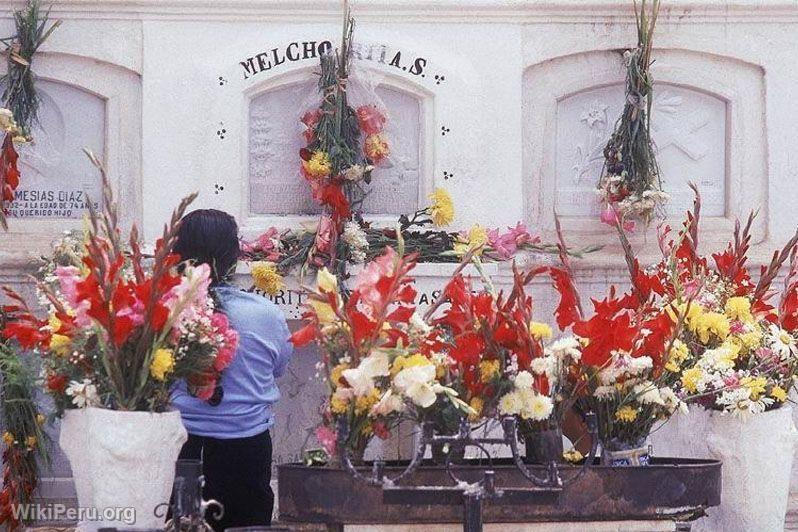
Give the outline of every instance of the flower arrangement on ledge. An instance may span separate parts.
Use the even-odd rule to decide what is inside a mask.
[[[666,251],[675,253],[679,260],[674,264],[677,284],[669,289],[682,293],[691,303],[681,305],[677,312],[686,324],[677,345],[677,356],[671,358],[669,370],[680,376],[676,387],[679,394],[688,401],[709,409],[722,411],[743,418],[785,405],[798,373],[798,251],[798,233],[773,255],[771,262],[762,268],[757,282],[753,281],[746,266],[754,214],[750,215],[744,226],[737,222],[733,238],[724,251],[711,254],[711,258],[698,255],[695,250],[699,237],[700,197],[697,190],[694,211],[689,214],[677,238],[671,238],[669,227],[662,231],[660,242]],[[780,300],[771,302],[776,294],[771,285],[786,262],[790,265]]]
[[[105,173],[97,160],[90,155],[91,161],[101,170],[104,196],[102,213],[90,209],[90,222],[82,246],[74,246],[59,257],[60,264],[44,268],[52,273],[37,285],[47,312],[47,319],[39,319],[18,294],[6,288],[13,304],[6,308],[16,316],[2,330],[2,337],[16,340],[22,349],[35,349],[41,356],[44,388],[53,397],[58,414],[67,409],[93,407],[117,410],[163,412],[167,407],[172,383],[185,378],[191,392],[203,399],[211,398],[221,372],[234,358],[238,337],[223,314],[215,312],[208,291],[210,272],[207,266],[180,265],[180,258],[172,253],[181,217],[194,196],[184,199],[167,225],[151,259],[145,259],[138,242],[138,234],[134,225],[127,244],[123,243],[118,225],[118,209]]]

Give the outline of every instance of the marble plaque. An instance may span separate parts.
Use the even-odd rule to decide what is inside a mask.
[[[692,205],[692,193],[687,185],[690,180],[699,186],[703,200],[703,212],[706,216],[721,217],[726,213],[727,109],[724,101],[701,92],[667,84],[659,84],[655,89],[652,111],[652,136],[655,141],[664,189],[672,196],[666,210],[669,216],[677,218]],[[599,207],[594,190],[602,169],[604,147],[622,110],[623,100],[623,86],[619,84],[582,91],[559,101],[557,107],[556,170],[556,200],[558,213],[566,216],[593,217],[598,215]]]
[[[299,151],[305,144],[299,119],[304,109],[298,109],[297,101],[308,101],[308,110],[319,101],[314,96],[315,81],[309,81],[277,87],[257,96],[251,101],[249,119],[249,162],[250,212],[254,215],[314,215],[320,210],[311,197],[308,186],[299,172]],[[417,210],[419,202],[420,164],[420,140],[422,109],[419,100],[414,96],[390,87],[382,86],[377,88],[377,93],[391,113],[385,132],[392,151],[390,159],[375,171],[363,209],[365,213],[394,215]]]
[[[90,200],[96,207],[101,199],[101,180],[99,174],[82,151],[85,147],[102,159],[104,148],[105,122],[105,102],[99,97],[66,84],[43,80],[36,83],[41,97],[40,124],[33,129],[32,134],[34,139],[32,143],[19,146],[21,183],[10,206],[10,216],[29,219],[82,219]]]

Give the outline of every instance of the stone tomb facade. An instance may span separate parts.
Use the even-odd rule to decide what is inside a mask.
[[[200,191],[196,207],[221,208],[236,215],[244,235],[251,238],[270,225],[285,228],[314,223],[315,211],[299,175],[300,114],[313,106],[319,51],[335,45],[340,31],[339,3],[331,0],[230,0],[222,5],[208,0],[62,0],[53,7],[53,16],[65,20],[34,62],[43,95],[42,129],[34,146],[23,149],[23,185],[12,208],[11,232],[0,236],[0,281],[27,289],[31,262],[61,230],[80,227],[80,204],[98,200],[99,181],[81,151],[84,146],[102,156],[122,202],[125,224],[137,223],[151,241],[182,195]],[[390,110],[388,133],[394,155],[389,165],[376,171],[374,189],[364,207],[375,223],[392,223],[398,214],[421,208],[434,186],[450,190],[458,209],[455,227],[465,228],[476,222],[495,227],[524,222],[551,238],[555,210],[561,215],[572,245],[606,244],[605,250],[577,263],[579,282],[591,296],[626,278],[611,229],[598,224],[592,190],[601,166],[601,149],[622,106],[623,71],[619,52],[635,43],[634,21],[629,4],[618,0],[560,1],[516,0],[361,0],[357,5],[355,68]],[[780,0],[665,1],[656,34],[654,128],[665,185],[674,198],[669,215],[678,218],[691,201],[686,182],[695,181],[703,191],[707,245],[726,239],[735,218],[759,207],[753,254],[756,262],[767,260],[768,250],[790,237],[798,220],[798,197],[790,187],[798,176],[798,138],[790,134],[798,120],[794,89],[798,82],[797,6]],[[281,385],[284,393],[274,430],[276,461],[297,459],[316,415],[311,397],[320,393],[311,352],[298,353]],[[74,496],[65,460],[57,460],[43,496],[57,498]],[[641,231],[633,238],[643,258],[656,254],[653,233]],[[541,316],[552,309],[552,295],[545,283],[538,287]],[[441,284],[446,269],[424,276],[430,290]],[[506,265],[495,270],[494,281],[501,286],[510,279]],[[296,301],[283,297],[278,303],[295,319]],[[10,17],[0,18],[1,35],[13,31]]]

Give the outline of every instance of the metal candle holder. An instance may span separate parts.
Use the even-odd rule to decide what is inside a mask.
[[[598,445],[598,425],[595,413],[587,413],[585,420],[591,439],[591,449],[582,466],[567,478],[563,479],[558,463],[552,459],[547,463],[544,476],[538,476],[525,465],[519,451],[517,436],[517,418],[508,416],[501,420],[503,437],[488,437],[476,438],[472,436],[472,429],[467,420],[462,420],[457,435],[440,435],[435,433],[433,423],[423,423],[414,453],[408,466],[394,477],[386,477],[384,460],[374,461],[370,476],[365,474],[353,465],[350,452],[345,443],[349,435],[349,427],[345,419],[339,420],[337,444],[339,458],[343,469],[356,479],[382,488],[385,501],[400,504],[449,504],[456,495],[464,507],[463,522],[463,532],[481,532],[483,523],[482,513],[484,501],[502,498],[509,504],[528,504],[531,497],[550,500],[554,503],[562,489],[574,482],[593,464]],[[495,485],[495,472],[486,468],[481,479],[475,482],[469,482],[457,476],[453,470],[452,448],[477,447],[493,463],[486,445],[506,445],[510,448],[514,465],[533,486],[529,488],[502,488]],[[413,474],[423,462],[427,447],[439,443],[449,445],[445,468],[454,485],[448,486],[416,486],[398,485],[401,481]]]

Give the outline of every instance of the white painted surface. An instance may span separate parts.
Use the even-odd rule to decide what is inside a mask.
[[[615,521],[613,522],[562,522],[540,523],[491,523],[483,525],[485,532],[627,532],[670,532],[675,530],[674,522],[664,521]],[[463,524],[436,524],[432,525],[346,525],[343,529],[347,532],[428,532],[433,525],[436,532],[460,532],[463,528]]]

